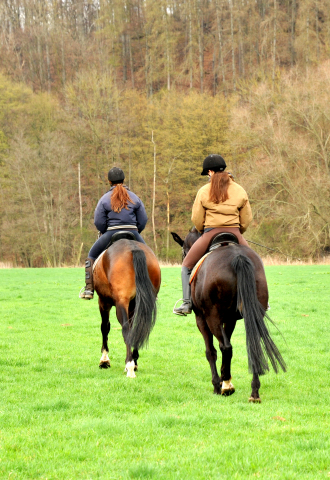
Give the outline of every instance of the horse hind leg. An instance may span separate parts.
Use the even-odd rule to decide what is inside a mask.
[[[200,316],[196,315],[196,319],[197,325],[204,339],[206,350],[206,357],[209,363],[211,371],[212,377],[212,382],[214,389],[214,394],[221,394],[221,385],[220,378],[216,366],[217,356],[217,352],[213,344],[213,336],[205,320]]]
[[[117,318],[119,322],[122,326],[122,333],[123,337],[126,347],[126,353],[125,366],[124,373],[127,373],[127,377],[132,378],[136,378],[135,371],[135,362],[133,358],[132,348],[128,342],[128,338],[130,329],[128,313],[128,308],[121,304],[116,306],[116,310]]]
[[[133,349],[132,357],[133,357],[134,362],[135,366],[134,364],[134,370],[136,371],[138,370],[138,366],[137,361],[139,357],[139,353],[137,349]]]
[[[260,383],[259,376],[258,374],[254,373],[253,376],[251,384],[252,390],[251,397],[250,395],[249,402],[254,403],[261,403],[261,400],[259,394]]]
[[[102,340],[101,354],[102,354],[99,364],[99,368],[105,369],[110,368],[110,360],[108,354],[109,351],[108,346],[108,335],[110,330],[110,326],[109,315],[111,307],[105,304],[99,299],[99,307],[102,320],[101,326]]]
[[[134,348],[133,350],[132,357],[134,361],[135,365],[134,367],[134,371],[136,371],[138,370],[138,366],[137,362],[139,358],[139,354],[138,350]],[[129,307],[129,317],[130,319],[133,318],[134,314],[135,304],[135,298],[130,302]]]
[[[231,371],[232,347],[230,340],[232,334],[236,324],[236,322],[230,325],[226,324],[224,326],[220,326],[221,330],[220,349],[222,353],[221,379],[222,383],[221,394],[225,396],[232,395],[235,391],[234,385],[232,384]]]

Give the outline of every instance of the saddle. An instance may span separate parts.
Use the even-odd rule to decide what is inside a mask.
[[[135,236],[132,232],[128,231],[121,231],[114,233],[111,238],[111,240],[107,248],[117,241],[123,239],[132,240],[137,241]]]
[[[220,247],[229,245],[230,244],[239,244],[238,239],[235,234],[228,232],[223,232],[218,234],[213,238],[207,251],[205,255],[197,262],[192,271],[190,277],[189,283],[191,284],[192,281],[200,267],[208,255],[214,250]]]
[[[124,239],[137,241],[136,238],[132,232],[128,231],[119,231],[112,235],[111,240],[104,251],[98,256],[93,265],[93,272],[97,264],[102,257],[106,250],[114,243],[119,240]]]
[[[218,234],[213,238],[209,247],[208,252],[210,252],[217,248],[221,246],[226,246],[229,244],[239,244],[238,238],[235,234],[228,232],[223,232]]]

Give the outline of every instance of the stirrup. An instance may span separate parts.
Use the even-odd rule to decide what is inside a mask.
[[[93,299],[94,291],[88,290],[87,291],[86,287],[82,287],[82,288],[79,293],[79,298],[80,298],[88,300]]]
[[[187,313],[175,311],[176,310],[176,306],[178,302],[182,301],[184,303],[181,306],[185,304],[186,303],[188,305],[185,301],[184,299],[179,299],[175,304],[173,309],[173,313],[180,316],[187,316],[187,314],[191,314],[192,313],[192,309],[190,306],[190,312],[187,312]]]

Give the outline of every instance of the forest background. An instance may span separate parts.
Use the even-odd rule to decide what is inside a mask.
[[[97,200],[108,190],[107,173],[114,164],[124,169],[128,186],[143,199],[150,220],[144,233],[147,242],[163,261],[180,261],[180,251],[171,239],[170,230],[184,236],[191,226],[191,208],[196,192],[206,181],[200,174],[203,158],[210,153],[220,153],[238,182],[248,191],[255,220],[246,235],[249,239],[306,259],[320,259],[330,253],[330,60],[330,0],[0,0],[0,261],[19,266],[46,266],[79,265],[96,238],[93,216]]]

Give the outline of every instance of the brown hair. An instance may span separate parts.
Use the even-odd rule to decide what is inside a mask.
[[[215,172],[211,178],[211,186],[209,198],[210,201],[217,204],[226,201],[229,197],[228,193],[228,189],[230,177],[227,172]]]
[[[124,188],[122,183],[112,185],[115,187],[112,193],[111,198],[111,207],[114,212],[119,213],[120,213],[123,208],[127,209],[128,211],[128,202],[135,204],[134,203],[136,202],[133,202],[128,193],[126,188]]]

